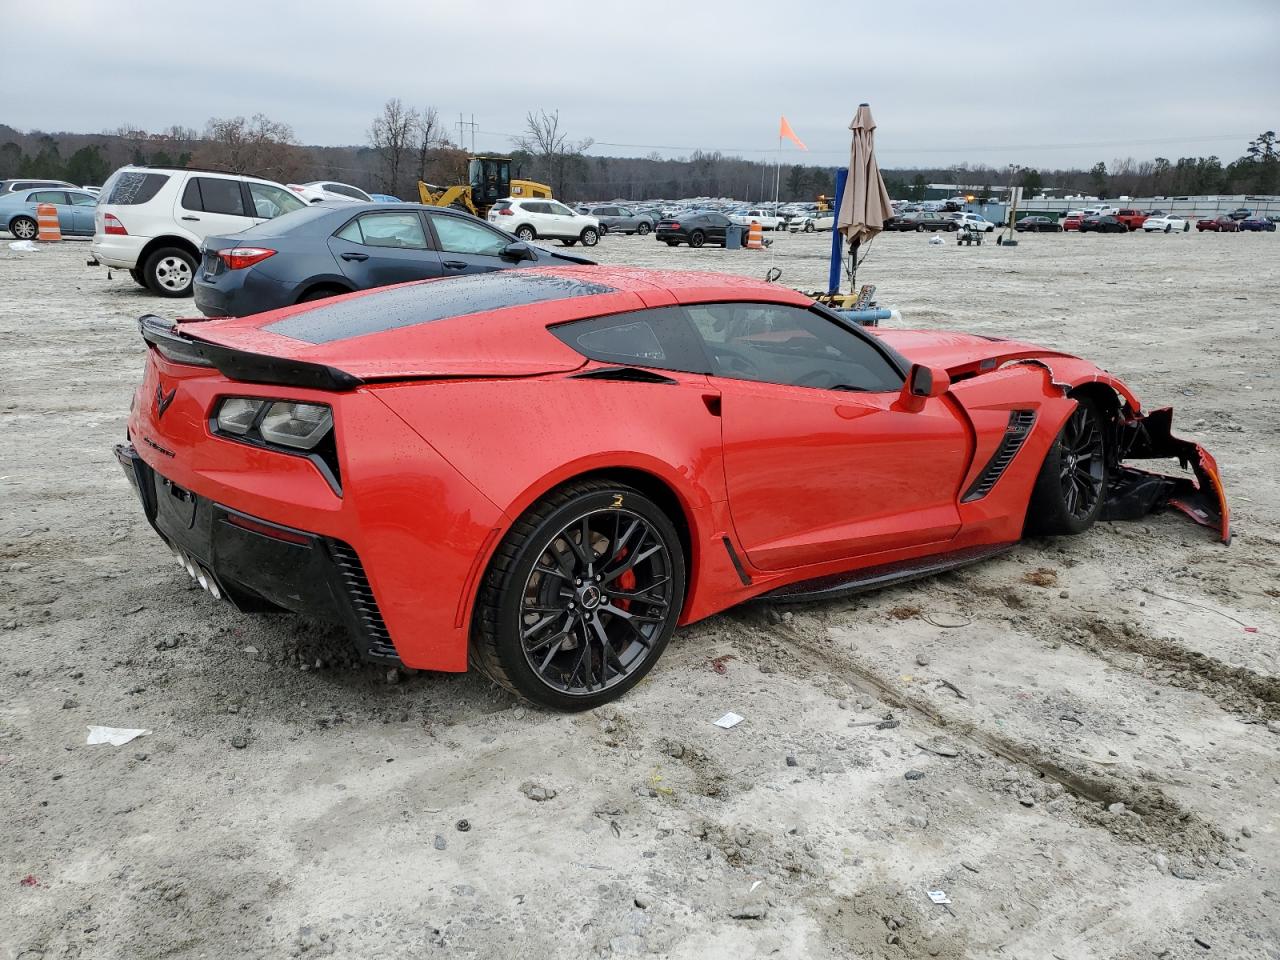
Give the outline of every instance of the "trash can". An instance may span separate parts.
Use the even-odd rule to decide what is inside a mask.
[[[725,249],[732,250],[742,249],[744,232],[747,228],[738,224],[730,224],[726,229],[726,240]]]

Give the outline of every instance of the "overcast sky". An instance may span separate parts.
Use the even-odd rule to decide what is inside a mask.
[[[447,3],[380,0],[270,0],[254,4],[190,4],[168,0],[0,0],[0,33],[10,41],[0,65],[0,121],[21,129],[99,132],[130,124],[154,131],[173,124],[202,128],[209,117],[259,113],[290,123],[303,144],[363,144],[371,119],[388,97],[437,108],[457,139],[457,114],[475,115],[479,150],[506,151],[530,109],[558,110],[571,137],[596,139],[592,154],[684,156],[695,148],[756,157],[776,150],[779,115],[785,114],[810,152],[788,147],[785,160],[836,164],[848,149],[847,125],[859,101],[869,101],[878,124],[877,148],[884,166],[1008,163],[1041,166],[1088,166],[1100,159],[1211,154],[1234,160],[1258,131],[1280,127],[1280,4],[1277,0],[1175,0],[1042,3],[1012,0],[967,4],[930,0],[876,3],[847,0],[468,0]]]

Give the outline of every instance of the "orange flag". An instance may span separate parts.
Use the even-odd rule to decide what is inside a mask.
[[[782,115],[780,126],[779,137],[789,139],[801,150],[807,150],[806,145],[800,140],[791,127],[786,118]]]

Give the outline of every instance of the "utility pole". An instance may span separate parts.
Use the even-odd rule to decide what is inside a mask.
[[[470,122],[465,121],[462,113],[460,112],[458,121],[459,137],[459,147],[466,150],[466,137],[464,132],[464,128],[469,127],[471,132],[471,152],[474,156],[475,150],[475,132],[477,124],[472,113]]]

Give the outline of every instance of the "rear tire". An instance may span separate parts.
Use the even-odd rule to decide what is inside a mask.
[[[141,270],[137,268],[130,268],[128,272],[131,278],[140,286],[144,288],[148,287],[145,276]]]
[[[1094,524],[1104,505],[1107,479],[1106,421],[1097,403],[1086,397],[1079,398],[1077,407],[1058,435],[1045,458],[1031,495],[1025,524],[1027,532],[1042,535],[1066,535],[1082,533]]]
[[[305,303],[319,301],[343,294],[349,291],[331,287],[321,287],[309,291],[296,302],[301,303]]]
[[[699,248],[703,246],[705,242],[705,234],[701,231],[693,231],[689,237],[689,245],[695,248]]]
[[[11,220],[8,228],[10,233],[19,240],[34,240],[38,235],[38,225],[37,221],[27,216],[17,216]]]
[[[478,593],[470,662],[503,687],[537,703],[559,710],[582,711],[616,699],[640,681],[657,661],[675,629],[683,603],[686,571],[682,546],[672,521],[654,502],[632,487],[604,480],[577,482],[546,495],[518,519],[496,550]]]
[[[196,264],[194,258],[185,250],[175,247],[159,248],[148,257],[143,272],[148,288],[160,296],[168,298],[179,298],[191,296]]]

